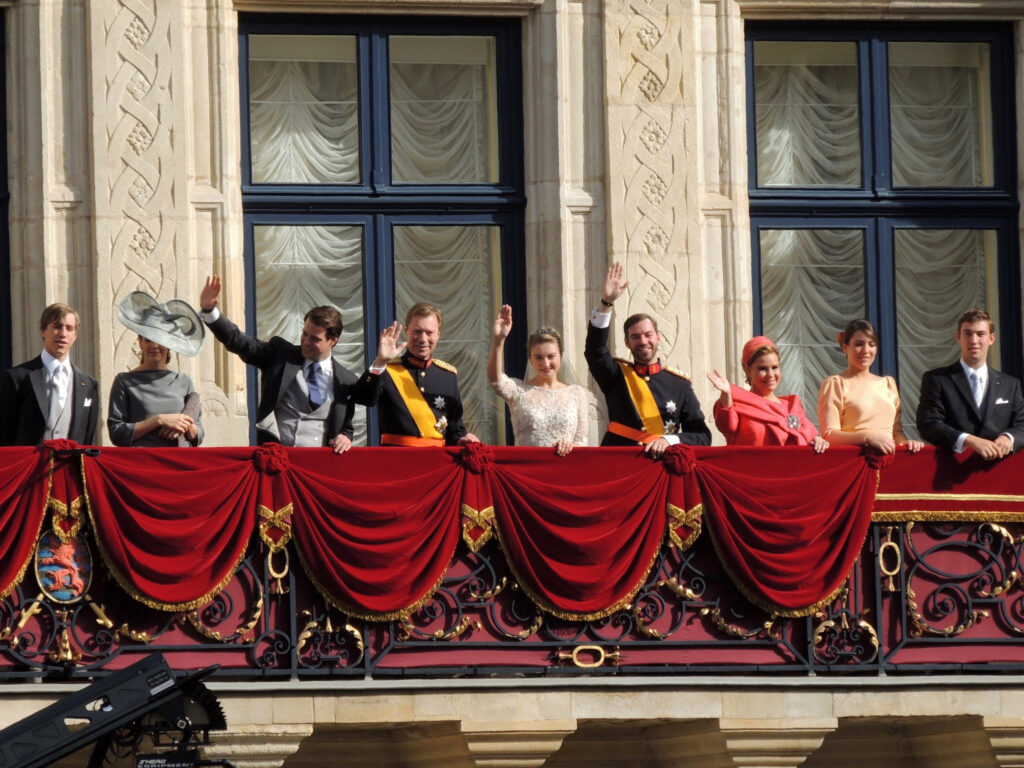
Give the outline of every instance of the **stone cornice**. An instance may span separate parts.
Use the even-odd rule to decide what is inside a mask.
[[[1015,18],[1024,18],[1024,0],[859,0],[855,2],[836,2],[832,0],[735,0],[744,19],[814,20],[825,19],[869,19],[873,20],[930,19],[1011,20]]]
[[[234,0],[235,11],[285,12],[294,13],[321,13],[330,12],[352,14],[363,13],[382,14],[429,13],[447,15],[522,16],[541,6],[544,0],[293,0]]]

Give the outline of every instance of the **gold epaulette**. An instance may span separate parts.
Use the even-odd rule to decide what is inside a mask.
[[[449,363],[442,360],[436,358],[432,358],[433,364],[453,374],[457,374],[457,368]]]
[[[690,381],[690,377],[684,373],[680,371],[673,368],[667,366],[663,366],[662,369],[669,373],[685,380]]]
[[[625,359],[614,357],[614,361],[618,363],[624,363],[622,364],[633,365],[632,361],[627,360]]]

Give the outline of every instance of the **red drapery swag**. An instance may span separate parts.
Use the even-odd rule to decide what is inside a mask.
[[[188,610],[210,600],[230,579],[256,531],[276,551],[293,539],[304,569],[326,598],[346,613],[371,620],[388,620],[408,613],[429,599],[443,577],[461,537],[474,550],[495,534],[518,582],[540,608],[568,619],[596,619],[626,606],[645,581],[665,539],[685,547],[699,534],[701,508],[719,556],[739,588],[754,602],[783,616],[809,613],[838,590],[858,555],[869,521],[878,475],[855,450],[839,449],[817,457],[807,448],[673,448],[657,463],[631,447],[580,449],[559,459],[549,449],[470,447],[462,449],[359,448],[337,457],[328,449],[286,449],[275,445],[252,449],[103,449],[99,455],[57,460],[53,470],[54,495],[85,496],[95,538],[110,570],[130,595],[150,606],[169,611]],[[0,476],[0,595],[9,593],[25,573],[46,509],[50,453],[45,449],[4,449]]]

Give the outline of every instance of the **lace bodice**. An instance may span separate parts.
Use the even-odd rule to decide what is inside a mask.
[[[560,389],[546,389],[526,384],[523,380],[511,378],[503,373],[492,386],[498,395],[508,402],[517,446],[552,447],[559,439],[570,439],[576,445],[585,445],[587,434],[587,414],[588,404],[585,389],[579,385],[570,385]]]

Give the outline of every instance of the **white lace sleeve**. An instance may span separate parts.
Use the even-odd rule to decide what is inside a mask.
[[[521,380],[508,377],[505,373],[501,373],[497,381],[490,384],[494,390],[501,398],[510,403],[515,403],[522,399],[523,393],[523,385]]]
[[[577,423],[576,430],[573,440],[573,444],[579,446],[586,446],[588,433],[588,418],[589,404],[586,391],[581,385],[572,385],[574,400],[576,405],[577,415]]]

